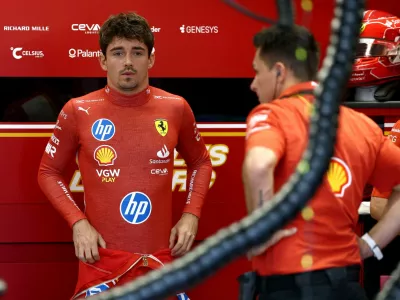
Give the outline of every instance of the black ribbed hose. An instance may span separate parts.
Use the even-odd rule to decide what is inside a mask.
[[[364,7],[364,0],[336,0],[335,18],[332,20],[330,45],[322,68],[319,74],[320,86],[315,90],[316,102],[311,116],[309,144],[299,164],[296,171],[278,193],[264,206],[242,220],[222,229],[199,245],[187,254],[162,268],[151,272],[121,287],[117,287],[96,295],[92,299],[118,299],[131,300],[162,299],[193,287],[235,259],[243,255],[250,249],[263,243],[269,239],[275,231],[282,227],[297,215],[317,190],[328,167],[334,148],[341,93],[346,86],[350,75]]]
[[[293,0],[277,0],[276,3],[279,19],[278,24],[281,26],[287,27],[291,27],[294,25],[295,21],[294,11]]]

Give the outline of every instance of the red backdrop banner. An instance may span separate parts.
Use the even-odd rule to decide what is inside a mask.
[[[263,27],[267,25],[241,14],[220,0],[185,1],[183,0],[157,1],[138,0],[133,2],[124,0],[101,4],[97,1],[91,0],[82,1],[72,0],[67,2],[44,0],[39,2],[22,0],[15,2],[5,0],[0,11],[0,38],[3,42],[0,48],[0,56],[2,63],[0,70],[0,76],[37,77],[101,77],[105,75],[98,63],[99,50],[98,31],[101,25],[110,15],[125,11],[134,11],[147,18],[155,36],[156,63],[150,74],[153,77],[253,77],[252,60],[254,52],[252,36]],[[296,0],[296,22],[311,29],[321,46],[323,56],[328,42],[334,1],[314,0],[312,14],[305,14],[301,9],[300,0]],[[276,20],[275,1],[237,0],[241,4],[252,11]],[[396,1],[369,0],[368,8],[378,9],[400,15],[400,8]]]

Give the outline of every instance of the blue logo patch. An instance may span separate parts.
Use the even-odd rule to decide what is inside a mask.
[[[115,126],[112,121],[111,121],[107,119],[99,119],[93,123],[91,131],[94,138],[100,141],[107,141],[111,139],[114,136],[115,132]]]
[[[133,192],[126,195],[122,200],[120,204],[120,211],[121,215],[125,221],[131,224],[140,224],[146,221],[150,216],[152,208],[151,202],[149,198],[146,194],[139,192]]]
[[[85,298],[98,294],[105,291],[109,289],[109,286],[106,284],[101,284],[97,286],[91,288],[86,291],[86,295]]]
[[[190,298],[184,293],[179,293],[178,295],[177,293],[177,298],[180,300],[190,300]]]

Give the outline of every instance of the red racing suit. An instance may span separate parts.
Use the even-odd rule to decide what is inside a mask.
[[[127,252],[99,248],[101,260],[93,264],[79,262],[79,279],[72,299],[77,299],[86,298],[97,294],[107,290],[115,286],[121,286],[138,277],[152,270],[160,268],[166,263],[173,261],[169,249],[159,251],[151,255],[132,254]],[[178,293],[175,298],[182,300],[190,300],[185,293]]]
[[[185,99],[150,86],[135,96],[125,96],[107,86],[102,89],[68,101],[59,114],[53,134],[49,140],[43,155],[38,174],[38,182],[44,194],[71,227],[79,220],[87,218],[90,223],[102,236],[106,242],[107,248],[132,253],[150,254],[168,248],[170,232],[172,225],[172,179],[174,164],[174,148],[184,159],[188,168],[187,179],[188,197],[183,211],[200,217],[204,200],[210,184],[212,168],[210,158],[202,138],[199,134],[192,110]],[[63,176],[66,166],[77,157],[84,188],[85,212],[81,211],[76,204]]]

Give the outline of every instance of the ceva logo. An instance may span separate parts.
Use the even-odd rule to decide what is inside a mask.
[[[84,32],[86,34],[96,34],[98,33],[100,29],[100,25],[98,24],[72,24],[71,28],[73,32],[74,31]]]

